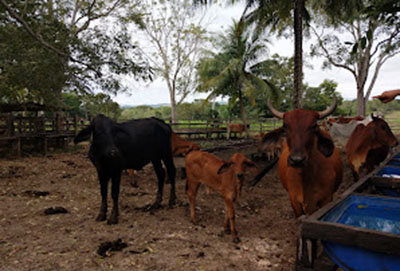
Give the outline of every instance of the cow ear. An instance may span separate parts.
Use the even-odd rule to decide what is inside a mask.
[[[230,167],[235,163],[232,162],[226,162],[218,169],[217,174],[219,175],[224,173],[228,171]]]
[[[261,140],[259,147],[259,151],[263,152],[264,151],[271,149],[275,149],[276,144],[278,143],[281,138],[286,136],[285,129],[282,127],[279,128],[274,130],[264,135]]]
[[[243,166],[246,168],[244,169],[252,168],[256,168],[257,170],[257,166],[253,161],[246,159],[248,160],[244,160],[243,162]]]
[[[90,125],[79,132],[74,139],[74,143],[76,144],[80,142],[89,140],[91,136],[93,130],[93,126],[91,123]]]
[[[333,142],[332,139],[319,129],[317,133],[317,147],[318,149],[324,156],[329,157],[332,155],[335,147]]]

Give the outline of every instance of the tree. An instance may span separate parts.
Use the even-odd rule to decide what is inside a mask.
[[[0,64],[1,70],[0,77],[0,91],[4,93],[25,89],[29,91],[40,92],[44,102],[61,104],[61,91],[73,90],[83,92],[90,92],[97,89],[114,93],[126,89],[119,83],[119,74],[129,74],[141,79],[147,79],[149,75],[149,68],[146,62],[139,57],[136,46],[131,44],[131,39],[126,30],[125,14],[124,10],[136,4],[126,0],[90,0],[41,1],[37,0],[23,1],[12,1],[0,0],[0,38],[2,42],[0,46]],[[135,15],[139,22],[140,15],[132,13],[130,17]]]
[[[118,103],[113,101],[109,95],[101,93],[96,94],[89,94],[82,97],[82,106],[85,112],[92,117],[96,116],[98,114],[103,114],[115,120],[117,120],[121,114],[121,110]]]
[[[257,31],[264,31],[269,26],[273,32],[283,33],[282,32],[287,29],[292,29],[294,34],[294,57],[293,96],[293,108],[296,109],[301,107],[302,88],[303,80],[303,50],[302,46],[303,32],[303,27],[304,21],[308,22],[310,19],[309,14],[305,6],[306,0],[287,0],[275,1],[253,0],[247,0],[247,5],[251,7],[256,7],[245,17],[245,21],[249,24],[256,24]]]
[[[172,113],[172,121],[176,121],[177,117],[177,105],[181,104],[187,96],[194,88],[193,82],[194,77],[195,65],[199,56],[201,47],[204,46],[207,40],[206,31],[202,26],[203,20],[203,16],[194,16],[190,0],[173,0],[169,1],[159,0],[155,1],[149,0],[141,2],[140,11],[145,14],[143,28],[145,36],[144,41],[151,44],[148,50],[143,49],[143,53],[150,62],[154,70],[156,75],[162,77],[168,87]]]
[[[342,104],[343,99],[340,94],[336,90],[338,84],[331,80],[325,80],[317,87],[313,87],[305,86],[304,88],[305,90],[303,96],[303,108],[310,110],[319,111],[323,111],[332,104],[333,99],[334,95],[338,101],[338,107]]]
[[[250,97],[254,104],[254,94],[257,89],[262,89],[276,96],[275,88],[267,81],[255,75],[251,70],[264,65],[260,57],[264,55],[266,51],[265,42],[261,35],[250,36],[250,33],[245,31],[243,22],[241,19],[238,23],[234,22],[234,25],[230,29],[219,36],[219,52],[208,51],[209,56],[204,58],[199,62],[198,73],[199,86],[198,91],[207,92],[212,91],[208,98],[220,96],[230,96],[230,103],[239,103],[242,121],[246,128],[247,119],[244,104],[244,96]],[[246,130],[248,137],[249,135],[247,129]]]
[[[352,74],[356,83],[357,95],[357,115],[365,115],[366,111],[366,105],[379,74],[380,70],[387,60],[400,53],[400,24],[387,24],[385,17],[379,16],[372,16],[368,11],[368,5],[371,1],[358,1],[357,3],[362,5],[357,10],[350,8],[346,11],[342,12],[335,12],[335,16],[329,16],[332,11],[328,12],[325,10],[320,25],[317,29],[313,28],[313,31],[318,40],[317,44],[312,46],[312,54],[316,56],[322,56],[326,59],[323,66],[325,68],[337,67],[346,70]],[[321,27],[324,25],[332,26],[330,33],[326,33],[328,27]],[[379,3],[381,0],[377,0],[372,3]]]

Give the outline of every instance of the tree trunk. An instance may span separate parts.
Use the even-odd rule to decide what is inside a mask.
[[[295,37],[294,68],[294,82],[293,105],[293,109],[301,108],[302,83],[302,78],[303,74],[302,69],[302,15],[304,3],[305,0],[294,0],[295,7],[294,10],[294,33]]]
[[[360,116],[365,116],[366,112],[366,100],[363,93],[363,92],[364,91],[359,89],[357,92],[357,115]]]
[[[238,95],[239,100],[240,112],[241,112],[242,122],[244,126],[246,135],[246,138],[249,138],[250,136],[247,126],[247,121],[246,112],[244,108],[243,101],[242,92],[243,91],[239,90],[239,97]]]
[[[174,123],[177,121],[177,106],[175,96],[175,91],[174,89],[170,89],[170,94],[171,110],[171,122]]]

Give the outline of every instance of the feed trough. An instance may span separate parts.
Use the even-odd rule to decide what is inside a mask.
[[[399,163],[400,166],[400,160],[391,159],[381,170],[377,171],[379,172],[375,175],[378,176],[386,178],[399,179],[400,181],[400,167],[392,167],[394,162]],[[380,194],[388,196],[396,197],[400,197],[400,192],[398,189],[387,187],[377,187],[376,189]]]
[[[400,199],[386,198],[358,195],[352,195],[343,201],[321,218],[322,221],[346,225],[357,228],[370,230],[387,234],[400,235]],[[361,270],[365,271],[386,270],[399,270],[400,266],[400,255],[394,255],[390,253],[391,247],[387,247],[388,253],[374,251],[364,248],[354,246],[339,244],[327,241],[323,241],[324,248],[329,257],[344,270]]]
[[[395,155],[387,158],[383,164],[356,182],[334,200],[307,217],[302,217],[299,237],[297,242],[296,271],[325,270],[336,270],[338,265],[344,270],[376,271],[381,270],[400,270],[400,165],[395,165],[396,161],[400,161],[400,152]]]

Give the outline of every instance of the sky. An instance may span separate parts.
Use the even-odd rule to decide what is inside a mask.
[[[316,87],[326,79],[332,80],[338,83],[337,91],[346,99],[356,99],[356,84],[354,78],[350,72],[340,68],[322,69],[323,58],[311,58],[306,56],[310,50],[310,41],[303,37],[303,60],[308,64],[303,66],[304,78],[304,83]],[[169,93],[166,84],[162,79],[158,78],[151,83],[145,84],[141,84],[134,82],[129,84],[131,87],[127,93],[119,94],[112,99],[122,105],[136,106],[138,105],[169,104]],[[377,95],[386,90],[396,89],[400,89],[400,56],[398,55],[388,60],[381,69],[377,80],[372,91],[371,96]],[[213,6],[208,10],[208,15],[211,18],[212,22],[208,28],[209,31],[218,32],[222,31],[232,24],[232,19],[239,19],[243,10],[243,5],[236,5],[227,7]],[[278,39],[274,38],[268,47],[270,55],[277,54],[283,56],[292,57],[294,50],[294,42],[293,38],[286,39],[282,38]],[[187,102],[191,102],[197,99],[206,97],[206,94],[192,94],[184,100]],[[217,101],[223,100],[219,97]]]

